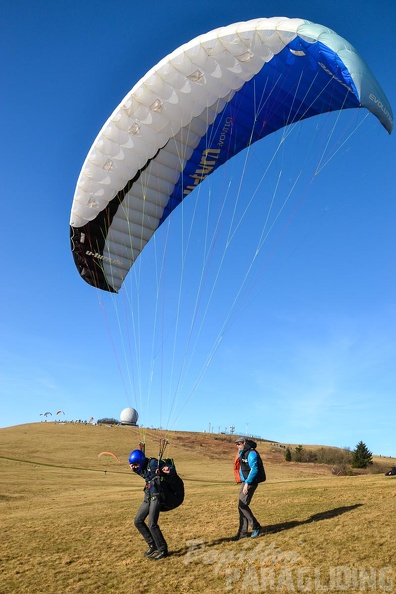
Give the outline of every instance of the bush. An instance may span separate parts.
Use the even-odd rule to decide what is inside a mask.
[[[295,448],[294,452],[287,448],[285,456],[286,461],[292,461],[304,463],[316,463],[339,466],[345,466],[351,463],[351,452],[347,448],[343,449],[327,447],[322,447],[316,450],[305,449],[301,444]]]
[[[97,422],[98,426],[99,424],[114,425],[119,425],[120,423],[119,421],[113,418],[102,418],[104,419],[99,419]]]

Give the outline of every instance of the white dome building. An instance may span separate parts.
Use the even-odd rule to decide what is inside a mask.
[[[127,408],[123,409],[120,415],[120,423],[123,425],[129,425],[136,426],[137,424],[138,419],[138,415],[137,411],[133,408]]]

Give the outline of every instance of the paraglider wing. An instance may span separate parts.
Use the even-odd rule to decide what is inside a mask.
[[[113,453],[111,452],[105,451],[100,453],[99,453],[98,457],[100,457],[104,455],[112,456],[115,460],[116,459],[120,464],[121,462],[120,458]]]
[[[48,415],[52,416],[52,413],[50,412],[46,412],[42,414],[45,416],[50,416]]]
[[[87,283],[109,292],[118,292],[130,268],[155,231],[188,194],[214,170],[252,143],[283,127],[322,113],[343,109],[365,107],[376,116],[390,134],[393,127],[393,115],[388,100],[372,73],[353,47],[329,28],[300,19],[276,17],[231,25],[200,36],[176,50],[147,73],[132,89],[113,113],[98,135],[86,159],[78,180],[73,202],[70,223],[71,250],[79,273]]]
[[[56,415],[63,414],[64,415],[65,414],[64,411],[60,410],[59,409],[56,413]]]

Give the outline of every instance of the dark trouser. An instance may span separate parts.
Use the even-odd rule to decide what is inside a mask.
[[[150,496],[150,492],[146,491],[144,497],[144,499],[135,517],[134,522],[135,527],[137,528],[149,546],[154,544],[158,551],[167,551],[167,544],[159,527],[158,522],[160,511],[160,506],[159,495]],[[145,520],[148,515],[148,525],[146,525]]]
[[[251,526],[252,530],[256,530],[260,528],[260,524],[253,514],[249,507],[251,501],[257,487],[257,484],[249,485],[248,493],[244,494],[243,489],[245,483],[242,484],[239,495],[238,507],[239,515],[239,528],[238,533],[241,537],[247,534],[249,525]]]

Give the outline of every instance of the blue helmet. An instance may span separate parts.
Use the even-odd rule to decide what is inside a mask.
[[[139,466],[134,472],[138,473],[142,470],[145,460],[146,462],[146,457],[142,450],[138,449],[136,449],[131,452],[129,456],[129,464],[139,464]]]

